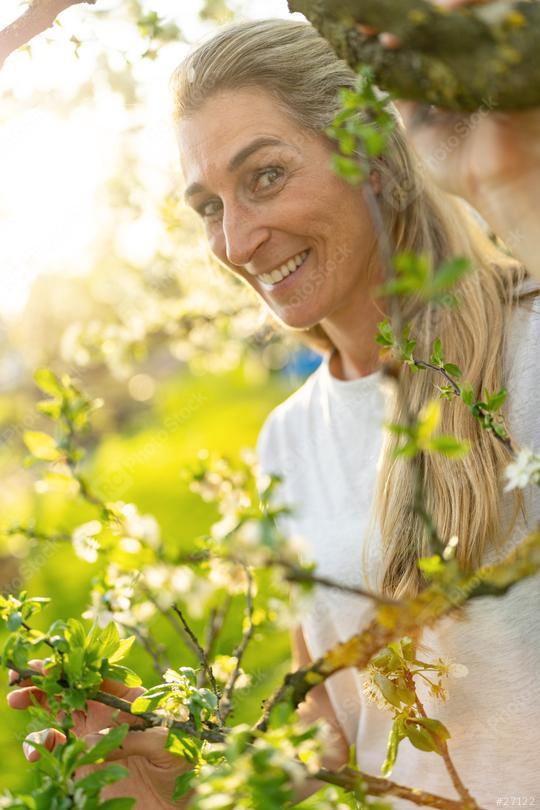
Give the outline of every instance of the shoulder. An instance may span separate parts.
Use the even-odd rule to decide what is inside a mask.
[[[283,455],[294,440],[294,436],[298,434],[300,426],[305,424],[308,415],[319,399],[319,382],[321,367],[319,366],[305,381],[301,386],[269,413],[264,422],[258,436],[256,448],[257,457],[263,471],[269,473],[274,472],[278,473],[283,464]]]
[[[509,394],[509,418],[511,431],[518,444],[540,450],[540,409],[537,401],[538,381],[540,377],[540,294],[521,302],[514,311],[505,354],[505,381]]]
[[[508,336],[505,355],[506,377],[510,387],[514,387],[525,375],[527,382],[531,383],[531,374],[537,372],[540,367],[540,316],[540,291],[535,295],[529,295],[515,307],[512,317]]]

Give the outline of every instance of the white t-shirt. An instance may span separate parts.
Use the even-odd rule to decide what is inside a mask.
[[[540,575],[522,581],[501,597],[486,597],[472,601],[461,619],[446,618],[422,636],[429,649],[428,659],[440,657],[467,666],[467,676],[443,680],[449,695],[446,703],[431,697],[420,678],[416,678],[418,693],[428,715],[443,722],[450,731],[449,751],[460,777],[478,803],[485,808],[540,803]],[[366,542],[382,436],[383,394],[380,371],[348,382],[331,376],[327,358],[296,392],[271,412],[260,433],[257,449],[263,472],[283,475],[279,499],[296,509],[294,515],[283,518],[279,527],[287,534],[301,535],[307,546],[309,558],[316,561],[318,573],[351,586],[364,587],[361,564],[362,545]],[[540,301],[537,296],[531,311],[521,307],[515,311],[505,361],[505,378],[508,391],[508,425],[517,444],[540,452]],[[326,681],[331,702],[349,743],[356,743],[359,768],[379,776],[393,719],[390,714],[368,700],[362,685],[366,679],[360,671],[348,668]],[[368,600],[317,586],[301,623],[309,652],[314,659],[363,628],[372,611]],[[408,740],[402,740],[391,780],[454,799],[458,799],[440,755],[418,751]],[[508,549],[540,522],[540,491],[531,485],[526,491],[527,525],[520,521],[507,545]],[[380,571],[376,525],[368,546],[368,570]],[[394,808],[413,808],[412,803],[391,798]],[[506,515],[512,495],[503,495]]]

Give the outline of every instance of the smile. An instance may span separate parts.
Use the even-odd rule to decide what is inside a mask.
[[[288,276],[294,273],[304,262],[310,250],[305,250],[290,259],[284,264],[270,273],[263,274],[259,277],[264,286],[272,287],[280,282]]]

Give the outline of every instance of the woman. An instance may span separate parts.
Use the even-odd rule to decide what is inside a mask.
[[[447,360],[458,364],[477,392],[510,387],[509,425],[517,443],[540,449],[540,420],[531,392],[540,371],[534,348],[540,336],[540,312],[517,302],[532,288],[521,265],[496,249],[469,216],[462,203],[439,190],[420,167],[398,122],[385,155],[374,161],[365,188],[353,187],[335,175],[328,164],[335,146],[322,132],[337,111],[339,87],[354,85],[355,76],[308,24],[271,19],[225,28],[186,59],[174,77],[181,159],[188,203],[202,216],[211,249],[220,262],[250,285],[280,322],[325,354],[321,368],[267,419],[258,443],[263,470],[284,475],[282,497],[298,510],[282,527],[304,535],[321,573],[355,586],[371,580],[385,593],[395,596],[416,593],[422,584],[415,561],[429,551],[422,522],[409,508],[414,488],[413,466],[392,461],[393,441],[381,431],[386,398],[391,421],[404,420],[398,404],[383,393],[375,333],[386,306],[371,293],[384,276],[366,194],[378,201],[391,249],[429,253],[436,266],[453,255],[469,256],[474,268],[456,288],[459,307],[438,308],[414,299],[404,301],[404,315],[417,339],[416,358],[429,360],[433,339],[441,337]],[[464,621],[448,620],[422,637],[429,655],[443,655],[468,666],[469,675],[451,687],[447,706],[418,688],[428,714],[441,720],[451,729],[450,751],[462,780],[481,805],[491,807],[510,796],[540,795],[540,784],[532,760],[538,747],[540,692],[535,673],[540,665],[540,602],[536,580],[530,578],[501,598],[473,603]],[[526,530],[512,497],[507,495],[500,512],[502,471],[510,459],[506,449],[484,431],[459,402],[443,402],[441,430],[471,440],[474,449],[461,462],[426,454],[418,458],[427,507],[444,539],[458,535],[457,558],[472,567],[505,552]],[[348,745],[356,742],[360,768],[376,775],[383,760],[391,718],[367,702],[360,673],[348,669],[315,690],[301,711],[306,720],[323,716],[336,728],[335,744],[325,763],[333,769],[346,761]],[[167,807],[170,783],[183,765],[162,751],[161,729],[128,735],[126,749],[112,755],[130,768],[130,779],[110,788],[108,795],[136,795],[142,807]],[[362,627],[369,608],[356,598],[321,590],[295,636],[297,664],[302,664]],[[420,752],[404,741],[392,779],[450,797],[456,795],[440,758]],[[409,405],[414,412],[434,396],[437,378],[403,371]],[[77,731],[83,735],[101,729],[108,719],[102,706],[81,719]],[[18,709],[28,705],[30,686],[12,692],[9,703]],[[528,492],[524,502],[530,522],[540,514]],[[503,160],[499,154],[499,186],[508,196]],[[463,188],[479,186],[478,166],[474,179],[464,173]],[[47,734],[49,748],[60,739],[58,732]],[[367,515],[376,515],[370,543]]]

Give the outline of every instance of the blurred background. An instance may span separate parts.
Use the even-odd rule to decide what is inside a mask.
[[[0,587],[54,598],[44,613],[44,627],[58,617],[79,616],[87,603],[94,568],[75,557],[69,544],[30,541],[8,528],[32,522],[41,532],[67,531],[94,515],[59,482],[43,481],[39,470],[24,465],[23,431],[48,429],[34,407],[41,396],[33,381],[33,372],[42,365],[74,376],[86,391],[105,400],[88,441],[86,469],[108,500],[133,502],[156,517],[168,542],[187,545],[216,518],[213,509],[188,490],[181,473],[203,449],[232,456],[253,445],[265,416],[315,368],[320,358],[276,331],[248,288],[232,279],[210,259],[196,215],[181,204],[181,188],[168,87],[169,75],[193,43],[229,20],[288,15],[286,0],[194,0],[180,4],[172,0],[98,0],[95,6],[80,4],[66,10],[55,25],[9,58],[0,72]],[[0,789],[22,790],[32,783],[19,746],[30,727],[28,717],[6,709],[4,675],[0,687]],[[247,693],[236,721],[256,715],[261,700],[287,669],[289,651],[287,631],[275,635],[275,645],[254,645],[259,675]],[[20,15],[24,3],[3,0],[0,10],[0,29]],[[135,652],[130,664],[151,681],[149,661]],[[175,644],[169,626],[155,631],[165,643]]]

